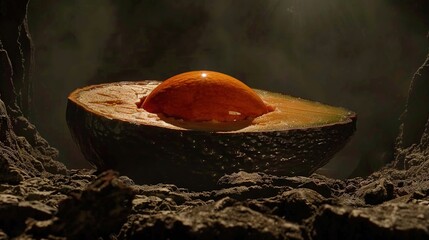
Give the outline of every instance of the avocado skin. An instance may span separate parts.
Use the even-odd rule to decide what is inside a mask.
[[[345,145],[356,129],[356,118],[354,114],[347,120],[336,124],[300,129],[295,129],[280,131],[224,133],[187,130],[175,130],[153,126],[132,123],[120,120],[107,118],[89,111],[69,99],[67,106],[66,118],[69,129],[74,140],[78,145],[86,159],[100,171],[114,169],[131,178],[139,184],[171,183],[180,187],[184,187],[194,190],[205,190],[217,188],[217,180],[224,175],[240,171],[251,172],[262,172],[274,175],[297,176],[295,175],[307,176],[327,163],[331,157]]]

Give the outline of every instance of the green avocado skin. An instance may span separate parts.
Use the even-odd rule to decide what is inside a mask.
[[[240,171],[251,172],[262,172],[274,175],[294,176],[298,175],[307,176],[328,162],[331,157],[345,145],[356,129],[356,118],[354,117],[340,123],[303,129],[296,129],[281,131],[224,133],[186,130],[175,130],[133,123],[104,117],[86,110],[69,99],[66,114],[67,123],[74,140],[78,145],[86,159],[101,171],[109,169],[118,170],[120,174],[130,176],[136,183],[145,184],[169,183],[195,190],[216,189],[218,179],[224,175]]]

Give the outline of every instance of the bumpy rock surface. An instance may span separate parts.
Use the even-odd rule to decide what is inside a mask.
[[[31,41],[27,28],[26,15],[26,11],[28,0],[11,1],[3,0],[0,3],[0,141],[0,183],[18,183],[26,178],[40,176],[52,173],[66,173],[65,166],[54,160],[58,154],[57,150],[51,147],[39,134],[34,127],[24,116],[23,111],[28,114],[28,107],[30,100],[30,77],[32,56]]]
[[[429,189],[423,188],[412,190],[405,185],[396,186],[393,199],[374,205],[365,203],[365,196],[360,189],[377,189],[380,185],[353,184],[359,187],[351,190],[351,184],[325,178],[315,175],[309,178],[283,178],[253,174],[257,179],[272,182],[264,184],[257,180],[250,184],[247,173],[238,173],[246,178],[239,184],[234,184],[219,190],[199,192],[190,192],[172,185],[136,185],[128,178],[111,171],[105,172],[96,177],[89,171],[70,171],[70,175],[58,175],[48,178],[37,177],[22,181],[19,185],[2,184],[0,198],[0,226],[4,235],[10,237],[58,239],[94,239],[98,237],[116,239],[381,239],[427,239],[429,235]],[[327,188],[332,189],[330,193],[325,192]]]
[[[97,176],[92,170],[69,170],[55,160],[57,153],[39,134],[24,116],[30,98],[28,93],[31,58],[31,44],[25,23],[26,0],[0,0],[0,239],[234,239],[429,239],[429,178],[427,174],[429,163],[429,112],[427,102],[429,94],[429,58],[415,76],[412,83],[407,108],[403,116],[396,156],[392,164],[366,178],[356,178],[343,181],[331,179],[315,174],[310,177],[281,177],[258,173],[239,172],[219,178],[217,190],[193,191],[166,184],[148,185],[137,185],[129,178],[108,170]]]

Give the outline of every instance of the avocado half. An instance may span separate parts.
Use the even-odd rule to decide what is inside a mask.
[[[75,90],[68,98],[66,119],[73,138],[88,161],[100,170],[114,169],[142,184],[171,183],[192,189],[208,189],[216,187],[217,180],[224,175],[240,171],[253,172],[262,172],[275,175],[309,175],[328,162],[331,157],[343,147],[356,129],[356,114],[348,110],[285,95],[258,90],[254,90],[262,100],[273,107],[273,111],[253,119],[229,122],[218,122],[214,121],[198,122],[184,121],[159,114],[151,113],[139,107],[139,102],[162,82],[156,81],[142,81],[140,82],[121,82],[95,85]]]

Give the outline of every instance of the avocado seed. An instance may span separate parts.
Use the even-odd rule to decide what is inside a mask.
[[[166,116],[181,119],[188,121],[212,121],[225,122],[242,120],[255,118],[273,110],[270,106],[266,105],[255,91],[237,79],[222,73],[211,71],[205,71],[201,70],[188,72],[176,75],[164,81],[149,94],[144,100],[141,107],[147,111],[152,113],[163,114]]]

